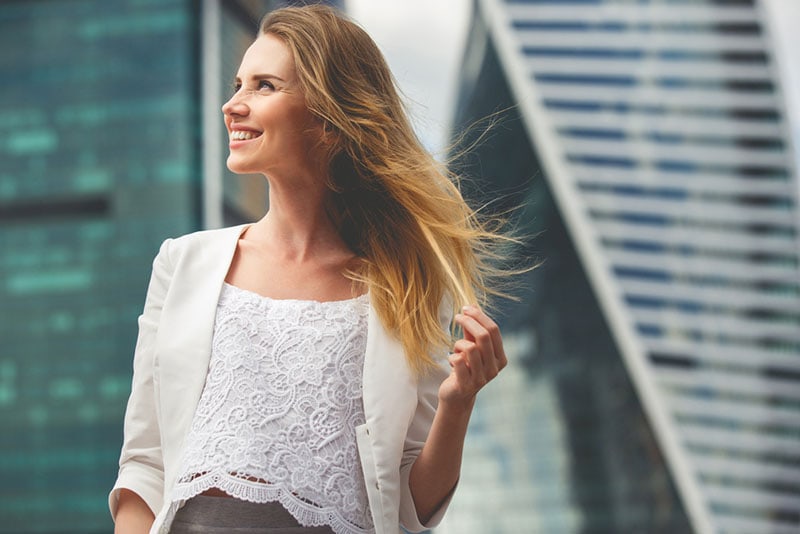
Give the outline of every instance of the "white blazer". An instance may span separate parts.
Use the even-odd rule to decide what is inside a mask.
[[[223,229],[198,232],[164,242],[154,262],[143,313],[139,318],[139,333],[135,349],[133,382],[124,422],[124,436],[118,477],[109,497],[112,518],[116,513],[119,489],[126,488],[138,494],[157,516],[150,533],[167,532],[164,521],[171,504],[169,496],[178,475],[184,442],[205,383],[210,358],[213,329],[218,299],[239,239],[246,225]],[[449,371],[444,362],[436,371],[417,380],[408,366],[401,344],[384,329],[374,309],[370,305],[366,351],[363,373],[363,402],[366,423],[356,428],[357,443],[376,534],[397,534],[401,525],[414,533],[439,524],[449,502],[445,503],[425,526],[419,522],[410,492],[408,480],[411,467],[427,437],[438,402],[438,387]],[[449,324],[449,315],[444,312],[439,315],[444,328]]]

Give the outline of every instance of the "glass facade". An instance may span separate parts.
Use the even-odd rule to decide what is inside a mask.
[[[464,61],[460,125],[510,107],[462,169],[479,177],[475,189],[509,197],[504,205],[523,205],[519,213],[533,253],[545,261],[523,284],[522,303],[505,306],[515,359],[513,393],[499,387],[483,403],[483,417],[474,432],[480,445],[496,453],[473,471],[468,460],[464,480],[475,476],[475,504],[451,519],[457,532],[796,532],[800,524],[800,329],[800,234],[797,171],[780,78],[760,1],[478,0],[471,42]],[[481,494],[509,491],[490,519],[483,514]],[[533,476],[521,475],[528,464],[542,469]],[[467,516],[486,525],[475,530]]]
[[[211,113],[221,121],[220,102],[202,111],[202,8],[191,0],[119,0],[7,1],[0,3],[0,201],[0,475],[0,533],[106,533],[112,529],[106,498],[115,476],[122,435],[122,418],[130,386],[137,317],[141,311],[152,259],[163,239],[199,229],[203,223],[201,188],[202,113]],[[268,10],[269,2],[221,2],[227,43],[221,64],[236,66],[255,33],[257,18]],[[228,85],[226,72],[215,77]],[[213,140],[227,146],[226,138]]]
[[[482,392],[470,428],[459,491],[443,526],[436,532],[561,533],[600,533],[641,532],[670,534],[691,531],[652,432],[554,200],[536,150],[524,128],[494,46],[481,19],[473,23],[455,126],[457,132],[503,109],[479,146],[457,162],[457,169],[465,175],[464,193],[478,203],[481,198],[500,198],[498,212],[517,205],[520,233],[533,237],[519,255],[544,263],[515,284],[518,301],[501,302],[497,317],[503,331],[511,362],[498,381]],[[482,134],[481,126],[471,128],[473,137]]]
[[[106,502],[121,444],[121,419],[130,385],[131,357],[151,261],[162,238],[199,228],[196,28],[198,17],[188,1],[75,0],[60,2],[7,1],[0,4],[0,63],[4,77],[0,90],[0,214],[0,426],[0,532],[106,532],[111,529]]]

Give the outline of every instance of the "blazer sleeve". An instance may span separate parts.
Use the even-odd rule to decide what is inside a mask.
[[[120,489],[127,489],[139,495],[156,515],[162,506],[164,477],[160,433],[154,384],[155,344],[162,309],[173,271],[169,251],[171,239],[164,241],[154,261],[143,312],[138,319],[139,331],[134,355],[132,387],[124,419],[124,437],[119,463],[118,477],[109,496],[109,507],[113,519],[116,515]]]
[[[407,432],[400,470],[401,481],[400,486],[401,490],[400,507],[399,513],[401,525],[411,532],[418,532],[432,528],[440,523],[449,505],[453,491],[427,523],[423,525],[419,519],[410,489],[409,479],[412,466],[422,449],[429,433],[438,405],[438,391],[441,384],[450,374],[450,367],[446,356],[438,360],[439,365],[420,378],[418,384],[418,401],[416,411]],[[440,308],[439,318],[443,329],[449,330],[452,320],[452,302],[445,298]]]

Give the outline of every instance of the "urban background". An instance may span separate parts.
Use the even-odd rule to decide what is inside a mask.
[[[798,204],[799,47],[800,3],[790,0],[352,0],[334,3],[362,23],[384,49],[409,103],[422,141],[443,158],[484,131],[483,118],[495,115],[496,123],[474,150],[451,164],[466,177],[463,191],[476,203],[503,209],[516,205],[520,229],[533,238],[513,254],[543,262],[515,286],[520,301],[498,303],[511,365],[481,396],[471,424],[460,490],[437,534],[490,533],[795,533],[800,531],[800,212]],[[0,9],[0,534],[111,532],[106,495],[115,478],[135,337],[152,260],[163,238],[259,218],[267,207],[264,177],[231,175],[224,166],[227,143],[219,109],[262,14],[284,2],[264,0],[2,0]]]

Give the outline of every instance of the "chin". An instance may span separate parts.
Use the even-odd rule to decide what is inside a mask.
[[[236,174],[256,174],[260,172],[250,165],[248,165],[244,162],[232,160],[229,158],[227,161],[227,168],[232,172]]]

